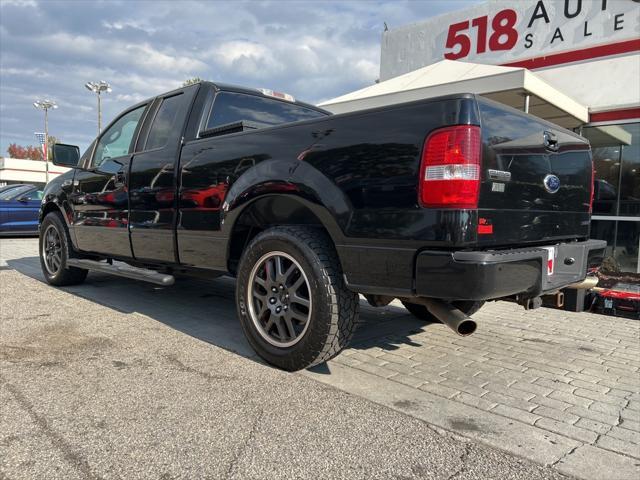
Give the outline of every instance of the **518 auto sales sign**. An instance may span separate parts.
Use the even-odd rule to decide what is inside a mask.
[[[494,0],[471,8],[436,17],[426,21],[387,31],[383,34],[380,79],[385,80],[445,59],[458,60],[485,64],[525,66],[535,68],[608,55],[640,50],[640,0]]]

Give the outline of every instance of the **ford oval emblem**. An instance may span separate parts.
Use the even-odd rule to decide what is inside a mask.
[[[557,176],[552,174],[549,174],[544,177],[543,183],[545,188],[548,192],[553,194],[557,192],[560,188],[560,180]]]

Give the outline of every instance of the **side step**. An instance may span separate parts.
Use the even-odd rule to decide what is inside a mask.
[[[72,258],[67,260],[67,265],[73,267],[115,275],[138,280],[144,281],[163,286],[170,286],[174,284],[175,280],[174,276],[157,272],[152,270],[134,267],[126,264],[122,265],[112,265],[108,263],[93,260]]]

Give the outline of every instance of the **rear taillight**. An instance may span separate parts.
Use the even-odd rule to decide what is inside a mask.
[[[478,126],[463,125],[443,128],[432,132],[426,139],[422,155],[420,174],[419,199],[421,205],[425,207],[475,209],[478,205],[478,198],[480,183],[480,153],[481,145],[480,130]]]

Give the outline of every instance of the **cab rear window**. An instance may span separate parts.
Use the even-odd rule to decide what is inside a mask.
[[[207,130],[242,121],[250,122],[263,126],[269,126],[322,117],[327,114],[295,104],[254,95],[230,92],[219,92],[216,97],[205,128]]]

